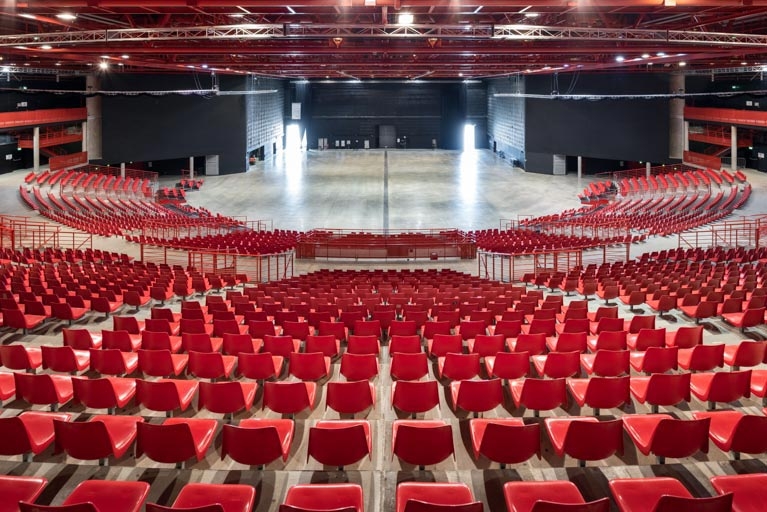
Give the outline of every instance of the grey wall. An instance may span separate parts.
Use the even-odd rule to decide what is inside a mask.
[[[271,93],[246,96],[245,103],[246,107],[246,123],[247,135],[246,148],[249,153],[264,145],[266,155],[272,154],[272,148],[274,143],[281,147],[284,133],[283,110],[285,99],[284,88],[285,82],[280,80],[248,77],[247,87],[248,91],[273,90],[277,92]]]
[[[518,161],[525,168],[526,157],[525,152],[525,98],[495,97],[496,93],[525,93],[524,80],[520,77],[498,79],[488,80],[487,85],[488,142],[490,149],[495,145],[496,152],[502,152],[510,159]]]

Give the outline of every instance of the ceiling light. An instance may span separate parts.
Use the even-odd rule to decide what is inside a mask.
[[[28,19],[36,20],[37,18],[35,15],[27,13],[21,13],[17,16]]]
[[[104,70],[108,69],[109,65],[106,61],[101,61],[99,64],[99,68],[102,70]]]
[[[535,18],[539,16],[539,13],[535,12],[525,12],[524,15],[525,17],[530,18]]]
[[[664,52],[658,52],[656,55],[659,57],[665,57],[666,55],[666,53]]]
[[[48,50],[52,49],[52,46],[47,44],[44,44],[43,46],[42,44],[40,48],[44,50]]]
[[[620,56],[616,56],[615,59],[618,62],[624,62],[625,58],[624,56],[618,55]]]
[[[21,50],[26,50],[30,49],[26,46],[20,45],[18,45],[13,47],[16,49]]]
[[[76,19],[78,17],[74,14],[66,12],[62,13],[56,14],[56,17],[62,20],[68,21],[72,21]]]
[[[124,66],[124,63],[120,62],[119,61],[118,66]]]
[[[686,66],[686,62],[682,61],[677,64],[681,67],[682,67]]]
[[[61,63],[60,62],[56,62],[55,65],[56,66],[61,66]]]
[[[120,56],[122,57],[120,58],[125,59],[129,59],[130,56],[126,54],[124,54]]]
[[[414,21],[414,15],[410,13],[401,13],[398,17],[398,24],[403,25],[412,25]]]
[[[25,62],[24,65],[25,66],[30,66],[30,63],[29,62]]]
[[[744,61],[740,63],[740,65],[745,66],[747,65],[747,62]]]
[[[641,58],[645,59],[650,58],[650,54],[648,53],[643,53],[641,56]]]
[[[108,59],[111,57],[108,55],[101,55],[100,58],[103,59]]]
[[[201,68],[206,69],[208,68],[208,65],[207,64],[203,64],[202,63]]]
[[[3,66],[0,70],[1,71],[5,73],[11,72],[10,71],[11,68],[8,66]]]
[[[241,13],[237,13],[235,14],[230,14],[229,16],[233,18],[243,18],[245,15]]]
[[[286,6],[286,8],[289,12],[291,14],[296,14],[296,12],[292,7],[288,6]]]

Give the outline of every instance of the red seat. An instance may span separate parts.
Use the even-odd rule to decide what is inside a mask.
[[[516,407],[523,407],[534,410],[534,416],[538,417],[541,410],[551,410],[567,404],[566,382],[564,378],[552,379],[536,379],[528,378],[508,382],[510,391]]]
[[[561,333],[555,338],[547,338],[546,344],[549,350],[553,352],[570,352],[574,351],[579,352],[586,352],[587,348],[587,331],[580,331],[578,332],[567,332]]]
[[[724,452],[732,451],[736,460],[740,459],[740,453],[745,453],[757,455],[767,452],[767,416],[746,415],[739,411],[731,410],[721,411],[693,411],[692,416],[696,419],[710,418],[709,436],[711,441]]]
[[[484,508],[483,504],[475,499],[469,486],[463,483],[423,482],[402,482],[397,485],[395,507],[394,512],[436,512],[449,510],[455,512],[483,512]]]
[[[25,314],[19,309],[2,309],[2,326],[14,329],[22,329],[23,334],[27,334],[28,330],[34,329],[42,324],[47,318],[45,315]]]
[[[685,510],[700,512],[730,512],[732,508],[732,494],[710,498],[694,498],[678,479],[667,477],[650,477],[646,478],[616,479],[609,482],[610,489],[618,505],[621,512],[674,512]]]
[[[183,412],[188,408],[197,391],[199,385],[198,381],[194,380],[161,379],[156,381],[137,380],[136,399],[137,405],[142,405],[150,410],[157,411],[164,411],[169,417],[174,410],[178,409]]]
[[[638,372],[644,372],[649,374],[656,373],[664,373],[671,370],[676,370],[678,365],[678,357],[679,347],[658,347],[652,346],[643,351],[630,352],[630,365]]]
[[[427,350],[430,357],[443,357],[449,353],[463,353],[463,343],[459,334],[454,335],[450,334],[434,334],[433,338],[427,338]]]
[[[767,475],[762,473],[750,474],[720,475],[710,477],[711,484],[717,493],[721,495],[732,494],[733,498],[732,507],[732,512],[761,512],[767,499]]]
[[[198,461],[203,459],[215,436],[217,421],[212,419],[167,418],[163,424],[137,423],[138,433],[136,451],[137,458],[144,454],[152,460],[162,463],[174,463],[180,466],[189,459],[194,458]]]
[[[281,456],[285,463],[288,458],[295,428],[294,421],[287,419],[269,419],[260,418],[242,420],[238,426],[230,425],[224,425],[221,458],[224,459],[227,455],[237,462],[253,466],[263,466],[272,462]]]
[[[592,408],[594,416],[599,416],[601,409],[609,409],[623,406],[625,404],[630,402],[630,379],[627,375],[623,377],[593,377],[585,379],[577,378],[572,378],[567,380],[567,386],[576,403],[581,407],[588,406]]]
[[[107,409],[109,414],[115,414],[117,408],[124,408],[136,394],[136,379],[108,377],[99,379],[76,378],[72,380],[74,395],[74,399],[89,408],[100,409]]]
[[[751,370],[731,372],[714,372],[696,373],[691,375],[691,382],[690,386],[692,394],[702,401],[708,402],[708,409],[714,409],[716,402],[733,402],[741,398],[750,398],[750,392]]]
[[[542,377],[557,378],[571,377],[580,373],[580,353],[576,351],[571,352],[551,352],[545,355],[535,355],[530,358],[538,374]]]
[[[724,348],[723,361],[732,367],[732,370],[736,371],[741,367],[750,367],[760,365],[764,361],[767,347],[767,342],[761,341],[751,341],[745,340],[733,345],[726,345]]]
[[[368,380],[378,375],[379,371],[377,354],[353,354],[346,352],[341,356],[340,372],[348,381],[361,380]]]
[[[78,350],[100,349],[102,345],[102,339],[101,335],[90,331],[86,329],[62,329],[63,339],[63,344]]]
[[[364,420],[320,420],[309,431],[309,437],[307,453],[307,458],[311,457],[326,466],[336,466],[342,472],[344,466],[356,463],[367,455],[371,457],[372,449],[371,445],[370,426],[369,422]]]
[[[180,336],[180,323],[170,323],[166,318],[155,319],[149,318],[144,321],[145,325],[145,331],[160,332],[164,332],[171,336]]]
[[[346,341],[348,337],[348,328],[342,322],[322,321],[319,324],[319,335],[332,335],[337,340],[341,342]]]
[[[141,335],[141,349],[150,350],[166,350],[175,354],[182,350],[182,338],[178,336],[171,336],[166,332],[143,331]]]
[[[503,379],[516,379],[525,377],[529,374],[530,366],[530,360],[528,352],[500,352],[494,356],[488,356],[484,358],[484,364],[486,372],[490,378],[497,377]]]
[[[423,413],[439,406],[439,385],[437,381],[433,380],[425,381],[397,381],[392,384],[392,405],[397,409],[404,412],[411,413],[414,419],[417,413]]]
[[[115,349],[90,349],[90,369],[103,375],[125,375],[133,373],[138,368],[138,354],[131,352],[125,352]]]
[[[373,354],[378,355],[380,352],[380,341],[378,337],[370,334],[362,335],[358,335],[355,330],[355,334],[350,335],[347,342],[347,352],[353,354]]]
[[[41,346],[43,361],[43,367],[51,370],[55,372],[70,373],[74,374],[88,369],[90,362],[90,353],[86,350],[75,350],[68,346],[48,346]]]
[[[725,344],[704,345],[700,344],[691,348],[679,349],[677,358],[678,366],[683,369],[689,371],[710,371],[717,367],[723,367],[723,357],[725,349]]]
[[[393,424],[392,439],[392,453],[408,464],[417,465],[421,470],[427,465],[437,464],[455,453],[451,426],[442,420],[395,420]]]
[[[541,456],[540,435],[540,427],[538,423],[526,425],[521,419],[513,418],[496,418],[490,419],[478,418],[470,420],[470,428],[474,457],[478,460],[481,453],[490,460],[501,464],[501,468],[505,468],[506,464],[518,464],[526,461],[536,454],[539,460]]]
[[[628,350],[609,350],[601,349],[592,354],[581,354],[580,358],[582,367],[588,375],[596,375],[606,377],[615,377],[629,373],[630,369],[630,354]]]
[[[186,511],[195,510],[200,511],[204,510],[222,512],[251,512],[256,496],[256,490],[252,485],[234,484],[187,483],[180,491],[172,506],[168,507],[158,505],[154,503],[146,503],[146,512],[166,512],[176,510],[182,510]]]
[[[63,405],[73,398],[74,393],[73,391],[72,378],[68,376],[52,374],[43,374],[37,375],[22,373],[14,373],[16,392],[17,398],[32,404],[50,405],[52,411],[56,411],[60,405]]]
[[[102,330],[102,349],[115,349],[127,352],[136,352],[141,346],[141,335],[132,335],[126,331],[114,331]]]
[[[0,362],[4,367],[14,370],[20,370],[34,373],[34,371],[42,365],[42,350],[38,347],[28,347],[22,344],[12,343],[13,344],[0,346]]]
[[[312,352],[306,353],[292,352],[289,357],[289,370],[290,374],[303,381],[315,381],[327,378],[330,372],[331,358],[325,355],[321,352]]]
[[[286,321],[281,324],[283,329],[282,336],[289,336],[296,340],[304,341],[308,336],[313,334],[314,331],[307,321]]]
[[[460,407],[462,409],[474,413],[476,418],[479,413],[489,411],[494,409],[503,403],[504,399],[501,379],[493,379],[489,380],[460,380],[451,382],[450,387],[453,409],[456,410]]]
[[[422,352],[413,353],[411,352],[394,352],[391,359],[390,374],[394,380],[417,380],[428,374],[428,358],[426,353]]]
[[[523,334],[525,333],[519,335],[516,339],[511,340],[507,340],[507,346],[511,352],[528,352],[531,356],[546,353],[546,335],[542,333],[532,334]]]
[[[175,354],[168,350],[150,350],[138,349],[138,366],[141,372],[146,375],[160,377],[177,376],[183,373],[188,363],[189,357],[187,354]]]
[[[86,308],[74,307],[70,306],[68,303],[51,303],[51,317],[61,320],[66,320],[71,327],[73,322],[82,319],[88,311]]]
[[[667,332],[666,335],[666,346],[675,346],[681,349],[690,348],[703,343],[703,326],[683,326],[675,331]]]
[[[620,330],[618,331],[603,331],[595,337],[589,337],[587,340],[587,344],[588,348],[591,352],[595,352],[599,350],[627,350],[627,331]]]
[[[65,413],[54,413],[30,411],[26,411],[17,416],[0,418],[0,455],[8,456],[23,455],[24,461],[31,462],[31,456],[41,453],[53,443],[55,438],[54,420],[67,421],[71,420],[71,414]]]
[[[440,379],[445,378],[452,380],[468,380],[477,376],[480,371],[480,355],[475,353],[473,354],[448,353],[443,357],[438,357],[438,374]]]
[[[94,479],[81,482],[75,488],[59,506],[45,506],[27,503],[19,503],[19,510],[23,512],[37,512],[41,511],[50,512],[89,512],[98,511],[121,512],[139,512],[142,508],[149,492],[150,484],[146,482],[100,480]]]
[[[616,453],[623,454],[623,423],[621,419],[606,421],[601,421],[593,417],[569,417],[567,418],[546,418],[545,426],[555,452],[560,457],[567,455],[579,460],[579,466],[585,466],[586,461],[590,461],[606,459]]]
[[[233,418],[234,414],[240,411],[250,411],[254,401],[257,389],[257,383],[245,382],[220,382],[214,383],[204,382],[200,382],[199,389],[198,409],[206,409],[215,413],[229,415]]]
[[[663,464],[666,457],[679,458],[689,457],[700,451],[704,453],[708,453],[708,436],[710,420],[707,418],[691,420],[676,419],[666,414],[635,414],[622,416],[625,430],[640,452],[645,455],[655,454],[659,464]]]
[[[0,475],[0,495],[2,498],[0,501],[0,511],[5,512],[14,512],[18,511],[18,504],[20,501],[30,503],[34,502],[43,491],[47,484],[47,479],[43,477]]]
[[[358,484],[348,483],[338,484],[301,484],[290,487],[287,492],[284,503],[280,507],[280,512],[329,512],[333,511],[364,512],[364,503],[362,487]]]
[[[418,326],[415,320],[403,320],[401,321],[393,321],[389,327],[388,337],[391,338],[395,336],[418,336]]]
[[[291,415],[298,413],[306,409],[313,409],[314,405],[317,386],[315,382],[265,382],[264,387],[263,408],[268,408],[275,412]]]
[[[99,459],[102,464],[110,457],[120,459],[129,450],[137,436],[137,429],[136,424],[145,420],[141,417],[131,416],[116,416],[94,415],[86,422],[54,421],[54,425],[57,448],[73,458],[83,460],[94,460]]]
[[[355,414],[363,411],[371,407],[375,407],[375,386],[367,380],[359,381],[332,381],[327,383],[327,387],[326,408],[330,408],[342,414]]]
[[[240,334],[224,333],[222,340],[222,349],[224,354],[228,355],[237,356],[241,353],[255,353],[260,351],[263,345],[263,341],[259,339],[254,339],[248,334]]]
[[[740,329],[743,334],[747,328],[754,327],[765,323],[765,307],[749,309],[741,312],[726,313],[722,315],[724,321]]]
[[[476,353],[480,355],[480,357],[495,356],[498,352],[505,352],[505,337],[502,335],[495,335],[478,334],[474,338],[467,341],[469,353]]]
[[[13,373],[4,372],[0,372],[0,406],[2,405],[2,401],[10,398],[15,397],[16,393],[15,385],[15,381]]]
[[[135,316],[115,316],[113,319],[113,331],[119,331],[123,330],[135,335],[140,335],[145,329],[144,321],[139,321]]]
[[[283,356],[277,356],[273,355],[269,352],[254,353],[240,352],[237,357],[237,373],[247,378],[257,380],[265,380],[273,378],[278,378],[282,372],[282,368],[284,360]]]
[[[662,328],[657,329],[651,328],[653,329],[642,329],[637,333],[634,334],[630,333],[627,336],[627,346],[630,350],[639,351],[644,351],[651,347],[662,348],[660,347],[665,347],[666,329]]]
[[[504,484],[503,491],[508,512],[610,512],[610,501],[608,497],[592,502],[586,503],[576,485],[569,481],[558,481],[512,481]]]
[[[332,335],[309,335],[305,341],[305,345],[304,350],[306,353],[319,352],[325,356],[331,358],[337,358],[340,353],[340,341]]]
[[[221,378],[228,379],[232,373],[237,360],[236,356],[224,355],[218,352],[204,352],[190,351],[188,355],[188,362],[187,373],[198,378],[205,378],[214,380]]]
[[[287,358],[294,352],[299,352],[300,348],[300,341],[291,337],[286,335],[280,336],[273,336],[267,335],[263,337],[264,344],[262,350],[277,355]]]
[[[683,401],[690,402],[690,380],[691,374],[687,373],[679,374],[662,374],[658,373],[645,377],[631,377],[630,384],[631,394],[642,404],[647,403],[651,405],[653,413],[658,413],[658,406],[673,406]]]
[[[700,321],[709,318],[715,317],[717,313],[717,302],[707,301],[702,301],[696,305],[686,306],[682,305],[679,309],[688,317],[694,319],[696,324],[700,324]],[[761,322],[763,323],[763,318],[764,310],[762,310],[762,317]],[[738,313],[730,313],[729,315],[735,315]]]

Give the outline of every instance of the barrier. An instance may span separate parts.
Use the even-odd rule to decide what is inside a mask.
[[[2,236],[2,247],[15,249],[26,248],[36,249],[53,248],[81,250],[93,248],[93,238],[91,234],[87,233],[63,230],[59,227],[45,222],[33,221],[29,217],[0,215],[0,225]]]
[[[148,262],[152,262],[157,264],[178,265],[184,268],[193,268],[204,274],[210,273],[220,275],[247,275],[249,282],[269,282],[293,277],[294,267],[294,251],[287,251],[283,253],[252,256],[193,249],[162,247],[153,245],[141,244],[140,249],[140,260]]]
[[[718,247],[730,248],[741,247],[758,249],[767,246],[767,215],[757,215],[753,216],[745,216],[732,220],[711,225],[694,231],[678,233],[678,247],[682,249]]]
[[[296,257],[303,259],[372,259],[387,260],[391,259],[404,260],[457,258],[462,259],[473,259],[476,255],[476,246],[473,240],[464,232],[454,229],[402,230],[394,232],[387,230],[358,232],[344,229],[319,229],[310,231],[299,238],[296,249]]]
[[[483,251],[478,251],[477,259],[478,263],[478,274],[480,278],[494,280],[502,282],[521,282],[524,275],[538,275],[542,273],[566,273],[574,268],[587,266],[591,264],[599,265],[621,261],[628,261],[630,257],[630,244],[617,244],[615,245],[603,245],[598,247],[586,249],[567,249],[551,251],[541,251],[516,255]]]

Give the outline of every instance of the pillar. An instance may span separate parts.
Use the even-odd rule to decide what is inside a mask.
[[[684,112],[685,102],[684,98],[672,98],[669,103],[669,158],[682,159],[685,142],[684,119]],[[669,83],[670,94],[685,94],[685,75],[679,72],[676,72],[671,75]]]
[[[733,172],[737,171],[737,127],[733,125],[731,128],[731,171]]]
[[[577,176],[579,180],[582,178],[582,169],[583,165],[582,156],[578,156],[577,159]]]
[[[87,133],[84,132],[84,139],[87,139],[89,159],[98,160],[102,158],[102,98],[98,95],[86,98],[87,118]],[[86,77],[86,91],[92,92],[100,90],[100,80],[97,75],[91,74]]]
[[[194,157],[190,155],[189,160],[189,179],[194,179]]]
[[[689,131],[690,125],[689,121],[685,121],[684,126],[684,151],[689,151]]]
[[[37,126],[33,128],[33,171],[38,173],[40,166],[40,130]]]
[[[82,124],[81,130],[82,136],[82,152],[87,152],[88,150],[87,135],[88,125],[87,121],[83,121]]]
[[[123,178],[125,178],[126,174],[126,165],[123,161],[121,164],[120,162],[120,176]]]
[[[645,165],[646,165],[646,176],[648,179],[651,175],[651,162],[647,161]]]

